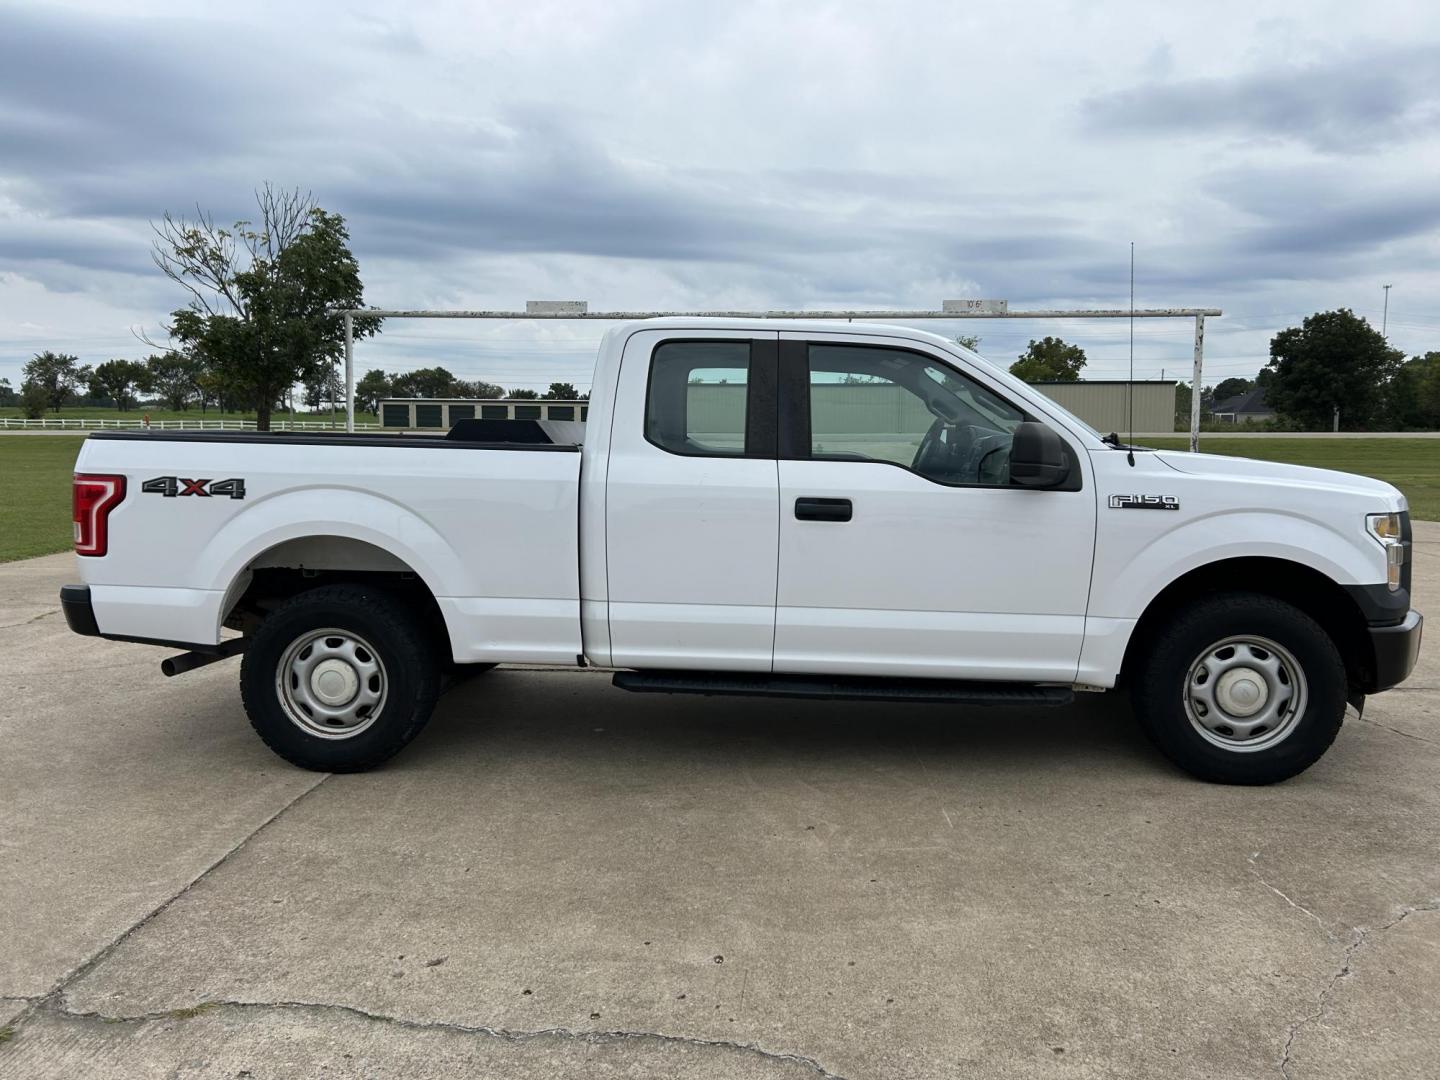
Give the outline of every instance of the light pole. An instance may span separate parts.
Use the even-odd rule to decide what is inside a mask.
[[[1384,296],[1384,305],[1382,313],[1382,336],[1388,340],[1387,327],[1388,329],[1388,300],[1389,292],[1392,286],[1391,284],[1383,284]]]

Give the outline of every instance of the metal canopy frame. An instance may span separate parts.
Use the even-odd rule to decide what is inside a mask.
[[[1222,316],[1221,308],[1201,308],[962,311],[932,310],[778,310],[756,311],[726,310],[702,311],[615,311],[611,312],[467,310],[367,309],[340,309],[333,313],[343,315],[345,343],[346,431],[354,432],[353,317],[515,320],[636,321],[667,317],[847,321],[901,321],[983,319],[1118,319],[1189,318],[1194,320],[1193,375],[1192,380],[1190,450],[1198,451],[1205,318]]]

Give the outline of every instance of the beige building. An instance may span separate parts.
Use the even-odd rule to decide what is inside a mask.
[[[1032,384],[1038,390],[1103,433],[1130,431],[1152,433],[1171,432],[1175,427],[1176,382],[1170,381],[1083,380],[1075,382],[1045,382]],[[1130,393],[1133,388],[1133,424],[1130,416]]]

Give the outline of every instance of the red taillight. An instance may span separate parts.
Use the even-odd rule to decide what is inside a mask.
[[[73,514],[75,551],[80,556],[105,556],[108,549],[108,515],[125,497],[125,476],[119,475],[75,474],[73,482]]]

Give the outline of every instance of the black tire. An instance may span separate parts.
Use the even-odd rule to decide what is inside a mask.
[[[267,746],[284,759],[301,768],[329,772],[355,772],[373,768],[394,756],[417,735],[432,713],[440,688],[440,667],[431,636],[410,606],[383,590],[359,584],[340,584],[321,587],[293,596],[262,621],[243,656],[241,671],[242,699],[251,724]],[[354,634],[362,656],[378,662],[382,697],[376,707],[367,708],[355,734],[345,736],[343,727],[336,727],[332,738],[313,733],[301,724],[323,729],[324,722],[309,716],[293,720],[294,700],[287,705],[279,680],[292,646],[324,628]],[[327,644],[346,643],[348,638],[321,638]]]
[[[1303,611],[1269,595],[1235,592],[1199,600],[1177,612],[1167,624],[1159,627],[1137,663],[1131,693],[1137,718],[1149,738],[1176,765],[1204,781],[1251,785],[1277,783],[1303,772],[1328,750],[1344,720],[1348,682],[1344,662],[1329,635]],[[1274,744],[1247,750],[1217,745],[1198,728],[1225,723],[1224,713],[1209,714],[1193,703],[1188,682],[1192,667],[1216,644],[1238,636],[1254,636],[1284,648],[1303,676],[1304,704],[1274,724],[1269,737],[1274,738],[1282,729],[1289,731]]]

